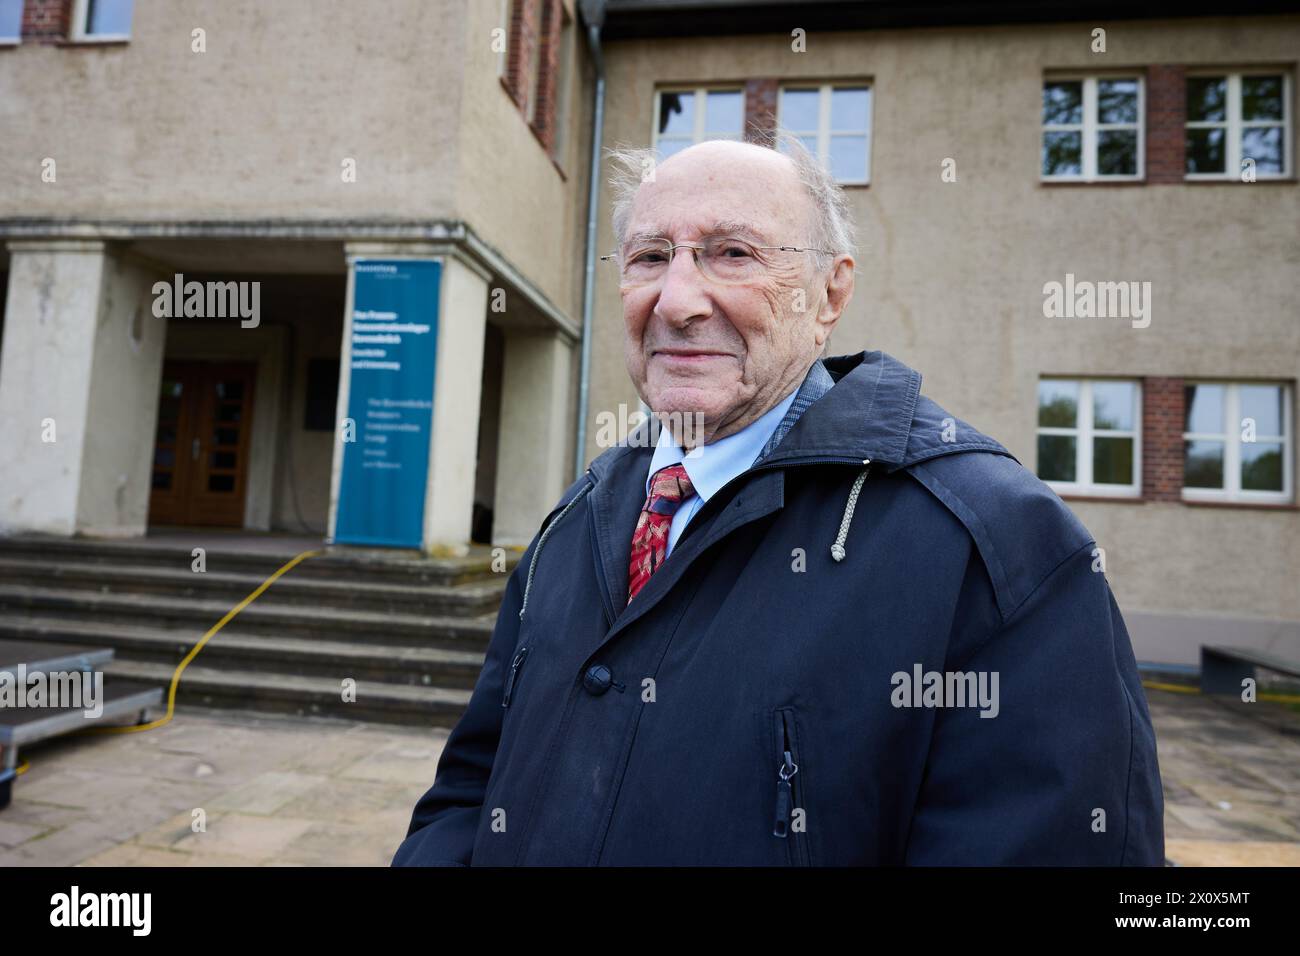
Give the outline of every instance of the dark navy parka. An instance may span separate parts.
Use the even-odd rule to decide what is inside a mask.
[[[824,359],[835,385],[801,416],[772,454],[725,485],[693,517],[664,563],[628,605],[629,548],[654,447],[644,436],[601,454],[555,506],[511,575],[485,662],[466,712],[446,741],[433,785],[419,801],[393,865],[1161,865],[1163,803],[1154,735],[1130,640],[1090,534],[1058,497],[998,444],[921,395],[919,373],[882,352]],[[996,676],[997,710],[907,685],[952,686],[951,675]]]

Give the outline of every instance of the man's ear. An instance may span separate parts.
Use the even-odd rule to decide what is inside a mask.
[[[854,291],[854,261],[851,256],[844,254],[836,258],[826,281],[826,296],[816,317],[816,341],[819,347],[823,345],[829,337]]]

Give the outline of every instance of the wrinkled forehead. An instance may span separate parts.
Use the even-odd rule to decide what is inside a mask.
[[[627,230],[626,241],[649,237],[666,237],[675,242],[693,241],[705,235],[733,235],[761,245],[787,244],[802,240],[808,229],[811,203],[788,162],[756,162],[749,158],[714,157],[704,160],[681,154],[660,165],[653,180],[643,183],[637,192]]]

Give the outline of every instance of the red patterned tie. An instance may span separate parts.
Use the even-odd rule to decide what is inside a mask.
[[[665,559],[669,532],[673,516],[683,502],[695,494],[691,481],[683,465],[677,464],[660,469],[652,476],[650,494],[642,508],[632,539],[629,572],[629,586],[628,603],[641,590]]]

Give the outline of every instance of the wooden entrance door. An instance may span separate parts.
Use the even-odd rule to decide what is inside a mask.
[[[239,362],[223,363],[169,361],[165,363],[160,396],[150,508],[150,523],[157,524],[242,527],[243,523],[256,363]]]

